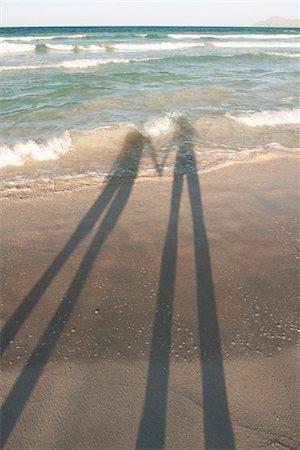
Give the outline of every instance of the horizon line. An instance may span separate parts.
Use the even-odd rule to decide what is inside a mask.
[[[151,28],[155,27],[168,28],[183,28],[187,27],[192,28],[246,28],[269,29],[300,29],[300,25],[295,27],[275,27],[267,26],[265,27],[253,25],[181,25],[161,25],[157,24],[155,25],[18,25],[0,25],[0,29],[7,28],[114,28],[112,27],[126,28],[130,27],[131,28],[137,27],[142,28]]]

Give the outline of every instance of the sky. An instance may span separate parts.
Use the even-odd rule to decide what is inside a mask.
[[[279,16],[290,19],[299,19],[299,1],[288,2],[264,1],[203,1],[199,0],[189,1],[155,0],[151,1],[145,0],[130,1],[126,0],[93,0],[89,1],[55,0],[0,0],[0,26],[87,26],[150,25],[233,26],[253,26],[257,21],[266,19],[272,16]]]

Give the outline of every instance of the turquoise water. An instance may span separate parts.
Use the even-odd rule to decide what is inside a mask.
[[[242,152],[279,149],[294,150],[299,146],[299,29],[281,29],[166,27],[94,28],[77,27],[73,28],[0,28],[0,168],[4,180],[72,175],[90,173],[105,174],[121,148],[127,135],[134,130],[150,142],[160,158],[176,149],[176,131],[179,121],[183,120],[193,128],[193,145],[206,165],[217,164]],[[144,170],[151,168],[148,160]]]

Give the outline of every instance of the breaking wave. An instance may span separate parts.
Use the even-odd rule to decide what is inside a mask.
[[[157,118],[147,121],[143,124],[139,126],[135,125],[136,129],[143,135],[146,137],[155,138],[161,135],[169,133],[176,129],[176,120],[180,117],[180,113],[174,112],[175,113],[166,114],[165,116]]]
[[[82,69],[96,67],[101,65],[114,64],[127,64],[133,62],[146,62],[157,58],[107,58],[105,59],[83,59],[67,60],[56,63],[51,64],[31,65],[8,66],[4,66],[0,67],[0,71],[29,70],[39,70],[53,68],[58,68],[71,69],[75,70],[77,69],[81,70]]]
[[[59,35],[39,36],[24,36],[6,37],[0,38],[0,42],[9,41],[11,41],[16,42],[14,41],[29,42],[33,41],[50,40],[57,39],[68,38],[72,39],[83,38],[87,36],[86,34],[77,34],[73,35]]]
[[[226,42],[222,41],[208,41],[204,42],[160,42],[143,44],[145,43],[132,43],[96,44],[82,45],[55,43],[31,44],[4,42],[0,42],[0,54],[5,55],[17,54],[38,51],[44,48],[51,51],[66,52],[82,51],[83,52],[101,52],[113,50],[118,52],[161,51],[176,50],[200,47],[241,48],[281,48],[288,49],[299,48],[299,44],[296,42],[271,42],[243,41],[245,42],[230,41]],[[283,55],[278,53],[278,57]]]
[[[299,43],[297,42],[293,43],[293,42],[288,43],[284,42],[251,42],[247,41],[241,42],[242,41],[237,42],[231,41],[233,42],[211,42],[210,45],[214,47],[231,48],[295,48],[299,49]]]
[[[224,39],[241,38],[245,38],[245,34],[224,34],[220,33],[218,34],[168,34],[168,37],[175,39],[190,39],[209,38]],[[274,35],[266,34],[247,34],[247,39],[273,40],[284,39],[300,39],[300,34],[278,34]]]
[[[71,149],[71,138],[68,132],[65,132],[62,136],[50,138],[49,140],[44,143],[38,143],[32,140],[24,143],[17,143],[11,147],[4,145],[0,145],[0,168],[8,166],[23,166],[27,160],[30,159],[38,161],[44,161],[57,159],[66,153]]]
[[[34,51],[36,47],[36,45],[32,44],[19,44],[3,42],[0,42],[0,54],[4,55],[8,54],[25,53]]]
[[[74,46],[70,44],[48,44],[48,43],[44,45],[51,50],[62,51],[71,51],[75,49],[75,46]]]
[[[182,49],[195,47],[204,45],[201,43],[190,43],[184,42],[180,43],[166,42],[160,42],[162,43],[140,44],[114,44],[109,47],[113,49],[120,51],[140,51],[155,50],[157,51]]]
[[[210,157],[221,151],[227,153],[247,150],[250,143],[256,148],[264,142],[261,147],[265,149],[289,150],[296,149],[298,140],[294,137],[288,140],[281,140],[280,130],[264,133],[261,128],[256,131],[254,127],[261,126],[291,125],[300,123],[300,109],[289,110],[285,109],[277,111],[264,111],[235,116],[224,115],[204,120],[194,121],[190,126],[186,127],[186,136],[181,135],[187,121],[180,112],[167,113],[159,117],[154,117],[139,123],[135,122],[121,123],[110,126],[105,126],[90,130],[68,130],[58,137],[52,137],[45,141],[35,141],[19,142],[12,145],[0,145],[0,169],[9,166],[21,166],[33,161],[51,161],[62,157],[71,150],[77,153],[74,159],[75,164],[88,160],[89,167],[94,167],[98,158],[105,160],[110,158],[121,149],[128,135],[133,132],[141,138],[145,139],[146,144],[154,145],[157,151],[165,154],[166,149],[178,148],[178,143],[186,139],[204,155],[206,149]],[[278,143],[270,142],[270,139],[279,139]],[[190,129],[194,129],[194,138],[190,133]],[[247,125],[248,130],[244,131]]]
[[[79,51],[94,52],[104,51],[107,49],[104,46],[95,44],[89,44],[91,45],[80,46],[76,46],[76,49],[81,50]]]
[[[267,52],[264,54],[268,55],[280,57],[289,58],[300,58],[300,53],[285,53],[271,52]]]
[[[280,110],[269,110],[265,111],[246,114],[245,115],[233,116],[227,115],[232,119],[239,122],[252,127],[261,126],[270,126],[290,124],[300,124],[300,109],[295,109],[291,110],[285,109]]]
[[[100,45],[93,44],[87,45],[80,45],[78,46],[70,44],[54,44],[46,43],[45,45],[47,49],[58,51],[62,51],[67,52],[77,50],[77,51],[94,52],[105,51],[106,49],[104,46]]]

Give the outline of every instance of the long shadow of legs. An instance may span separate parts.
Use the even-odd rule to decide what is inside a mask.
[[[186,174],[193,221],[194,244],[196,277],[200,359],[201,365],[203,400],[204,427],[205,441],[205,449],[234,449],[235,445],[228,404],[222,355],[221,340],[218,322],[209,247],[203,213],[200,184],[193,146],[194,130],[188,122],[184,121],[179,123],[177,139],[182,157],[181,169]]]
[[[180,202],[183,184],[183,177],[186,173],[192,213],[196,272],[200,359],[202,376],[205,449],[234,449],[235,445],[229,412],[227,399],[219,329],[216,309],[209,249],[203,215],[200,186],[192,143],[194,134],[193,130],[186,122],[178,123],[178,133],[176,137],[176,142],[179,146],[174,174],[171,208],[168,229],[163,252],[160,281],[158,292],[156,313],[155,317],[144,407],[136,445],[136,449],[162,449],[165,445],[165,439],[170,353],[172,313],[174,292],[177,248],[177,233]]]
[[[193,219],[194,237],[195,259],[197,283],[197,295],[199,338],[200,355],[202,379],[205,446],[206,449],[235,449],[234,438],[228,406],[221,346],[221,340],[217,317],[209,250],[201,203],[201,193],[198,175],[189,174],[187,178]]]
[[[14,338],[24,322],[36,305],[57,274],[80,243],[89,234],[111,200],[118,188],[116,181],[118,177],[118,168],[128,167],[129,171],[134,173],[135,168],[135,164],[134,158],[140,158],[138,151],[132,155],[129,153],[136,144],[144,138],[137,133],[132,133],[125,144],[124,148],[115,164],[115,168],[112,177],[102,193],[84,216],[61,251],[55,258],[42,276],[31,290],[21,302],[19,306],[3,327],[1,331],[1,343],[0,354],[2,355],[8,346],[10,342]]]
[[[177,248],[177,238],[178,220],[180,201],[183,184],[183,177],[179,176],[176,180],[174,176],[171,203],[171,209],[162,258],[160,278],[154,322],[152,343],[148,373],[147,384],[143,414],[140,425],[136,445],[136,449],[162,449],[165,445],[165,436],[168,382],[169,376],[169,360],[171,340],[171,330],[176,270]]]
[[[57,342],[63,329],[84,286],[87,278],[99,254],[104,243],[117,222],[129,198],[137,172],[143,148],[143,140],[141,136],[134,133],[127,141],[124,149],[125,155],[122,160],[124,165],[131,171],[131,178],[128,182],[117,185],[115,196],[107,211],[105,216],[89,246],[67,292],[34,350],[26,365],[7,397],[1,409],[1,447],[4,445],[15,425],[48,361],[51,353]]]
[[[1,331],[1,355],[4,353],[10,342],[14,338],[24,322],[36,305],[59,271],[79,244],[90,232],[113,196],[117,188],[116,185],[108,184],[103,192],[80,222],[64,247],[55,258],[42,276],[31,290],[21,302],[19,306],[3,327]]]

